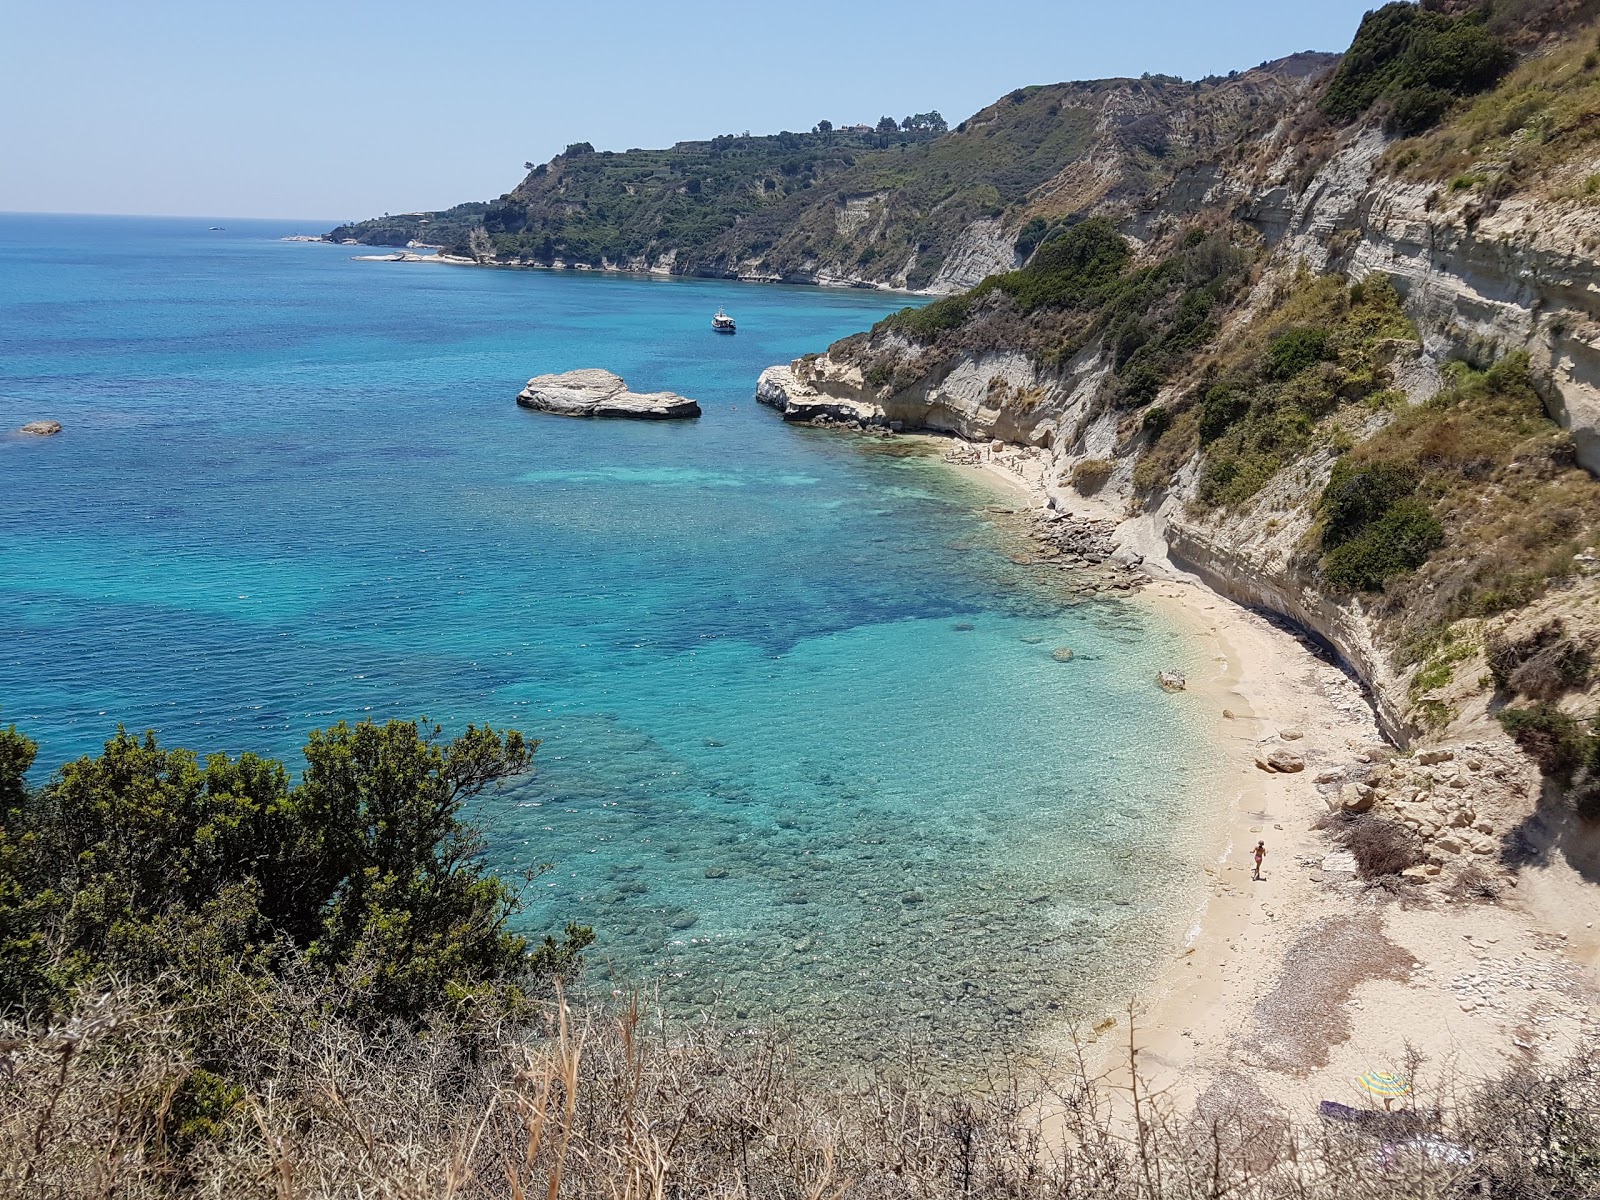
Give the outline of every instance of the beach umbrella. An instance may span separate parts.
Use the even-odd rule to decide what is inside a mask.
[[[1372,1095],[1387,1100],[1409,1095],[1412,1091],[1411,1081],[1403,1076],[1381,1071],[1369,1071],[1356,1078],[1356,1084]]]

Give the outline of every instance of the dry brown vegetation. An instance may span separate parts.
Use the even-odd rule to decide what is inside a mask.
[[[123,989],[92,998],[46,1028],[17,1029],[0,1043],[0,1195],[37,1198],[272,1197],[278,1200],[361,1197],[603,1197],[608,1200],[678,1197],[1007,1197],[1016,1200],[1220,1200],[1242,1198],[1594,1197],[1600,1188],[1600,1080],[1592,1053],[1544,1075],[1523,1073],[1455,1095],[1420,1072],[1417,1107],[1336,1122],[1208,1097],[1194,1114],[1180,1115],[1164,1097],[1091,1079],[1080,1062],[1066,1064],[1053,1082],[1000,1075],[982,1090],[960,1092],[937,1084],[910,1062],[837,1087],[806,1079],[781,1041],[728,1037],[705,1025],[664,1029],[638,1007],[551,1006],[532,1023],[445,1027],[371,1038],[335,1021],[305,1019],[317,1007],[282,992],[222,1014],[247,1086],[223,1086],[193,1064],[180,1023],[147,992]]]

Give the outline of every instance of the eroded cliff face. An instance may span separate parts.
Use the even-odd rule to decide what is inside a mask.
[[[1354,278],[1381,271],[1396,284],[1432,358],[1484,365],[1513,349],[1530,352],[1550,412],[1573,433],[1580,459],[1592,472],[1600,468],[1600,208],[1550,194],[1556,187],[1488,202],[1472,190],[1435,182],[1409,182],[1385,169],[1386,140],[1376,128],[1351,134],[1306,187],[1292,186],[1293,150],[1285,146],[1264,180],[1198,172],[1175,186],[1163,211],[1173,213],[1172,202],[1227,210],[1260,231],[1281,258],[1299,259],[1315,271],[1338,270]],[[1568,161],[1558,174],[1574,185],[1600,172],[1600,151]]]
[[[1593,473],[1600,469],[1600,211],[1578,197],[1582,180],[1600,175],[1600,150],[1572,158],[1538,188],[1489,200],[1474,188],[1408,179],[1388,160],[1393,143],[1373,126],[1326,135],[1313,171],[1298,140],[1305,110],[1285,112],[1243,152],[1195,164],[1121,215],[1122,229],[1140,243],[1153,243],[1194,222],[1240,221],[1261,236],[1262,254],[1254,285],[1230,310],[1219,336],[1250,322],[1284,281],[1302,272],[1338,272],[1356,280],[1378,272],[1395,283],[1421,344],[1396,345],[1385,369],[1388,384],[1416,405],[1435,395],[1450,359],[1484,367],[1512,351],[1527,351],[1548,413],[1571,432],[1578,460]],[[1237,509],[1197,504],[1201,458],[1198,452],[1154,488],[1133,485],[1142,414],[1196,385],[1192,378],[1167,386],[1151,405],[1129,413],[1097,399],[1111,362],[1098,341],[1055,367],[1026,351],[999,345],[931,356],[914,343],[880,332],[870,342],[877,362],[897,356],[904,367],[875,382],[864,375],[859,344],[765,373],[759,397],[791,418],[933,430],[975,441],[994,440],[1037,448],[1056,487],[1068,492],[1075,467],[1099,459],[1110,469],[1099,495],[1133,514],[1123,533],[1130,546],[1163,546],[1176,566],[1192,571],[1235,600],[1281,614],[1331,644],[1371,688],[1381,723],[1399,745],[1440,733],[1418,722],[1408,688],[1416,667],[1396,667],[1366,600],[1322,588],[1306,552],[1315,505],[1337,457],[1332,449],[1313,450]],[[1374,413],[1373,430],[1393,415]]]

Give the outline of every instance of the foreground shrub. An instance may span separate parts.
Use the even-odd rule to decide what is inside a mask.
[[[100,753],[64,765],[42,789],[25,785],[36,747],[13,728],[0,733],[0,992],[0,1014],[47,1011],[83,982],[108,975],[137,981],[184,977],[183,1005],[202,1023],[212,1000],[244,982],[272,977],[290,959],[343,985],[347,1015],[365,1021],[421,1021],[437,1006],[481,1001],[490,992],[505,1002],[571,970],[590,933],[576,928],[535,948],[505,925],[520,906],[520,893],[485,866],[481,833],[461,816],[467,801],[528,767],[535,746],[516,732],[473,727],[449,742],[412,722],[363,723],[311,733],[301,781],[292,787],[284,764],[250,754],[206,758],[119,730]]]
[[[1592,652],[1588,646],[1567,636],[1563,622],[1554,619],[1518,640],[1509,639],[1500,634],[1492,634],[1485,642],[1486,661],[1498,691],[1543,700],[1553,700],[1568,690],[1582,686],[1588,678],[1592,663]]]
[[[1544,774],[1560,781],[1570,781],[1575,771],[1587,761],[1591,754],[1590,739],[1576,719],[1547,701],[1528,708],[1507,708],[1498,713],[1498,720],[1508,735],[1535,760]]]

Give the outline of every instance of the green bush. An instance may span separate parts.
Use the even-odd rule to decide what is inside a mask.
[[[944,297],[922,307],[908,306],[881,320],[875,328],[894,331],[919,339],[931,339],[942,331],[958,328],[967,320],[971,303],[969,294],[964,293]]]
[[[106,974],[153,982],[174,973],[191,981],[183,1003],[203,1009],[193,980],[223,988],[235,977],[269,975],[290,958],[325,977],[352,1019],[422,1021],[431,1010],[483,989],[515,1003],[526,988],[568,968],[593,935],[575,927],[534,949],[505,925],[521,905],[518,892],[484,865],[482,835],[462,818],[463,805],[483,790],[527,769],[535,746],[516,732],[471,727],[449,743],[413,722],[363,723],[311,733],[301,782],[292,786],[283,763],[249,754],[206,758],[119,730],[99,754],[68,763],[41,789],[26,788],[22,774],[32,762],[34,745],[12,729],[0,738],[0,1011],[33,1011],[54,1004],[75,986]]]
[[[1393,504],[1382,516],[1363,527],[1360,532],[1325,555],[1322,564],[1325,579],[1336,588],[1355,591],[1377,591],[1387,580],[1406,573],[1423,564],[1444,542],[1444,528],[1423,503],[1414,499],[1404,499]]]
[[[1215,441],[1246,416],[1250,408],[1249,396],[1224,385],[1215,385],[1207,391],[1200,407],[1199,434],[1201,444],[1205,445]]]
[[[1107,218],[1094,218],[1076,224],[1041,244],[1028,265],[1017,271],[987,279],[973,292],[976,296],[995,288],[1011,296],[1025,313],[1044,307],[1076,307],[1092,302],[1099,290],[1116,278],[1131,258],[1131,247]]]
[[[1361,464],[1345,459],[1336,463],[1318,502],[1318,510],[1323,522],[1322,543],[1325,549],[1335,548],[1359,536],[1366,527],[1379,519],[1397,502],[1414,494],[1419,482],[1419,474],[1413,469],[1399,464],[1384,462]]]
[[[1328,330],[1312,326],[1291,329],[1277,335],[1270,341],[1267,352],[1265,370],[1268,378],[1280,381],[1289,380],[1316,363],[1333,357],[1331,339]]]
[[[1365,114],[1381,100],[1389,102],[1387,124],[1390,132],[1411,135],[1433,126],[1456,98],[1475,94],[1494,86],[1516,62],[1509,46],[1483,25],[1480,13],[1452,15],[1408,3],[1391,3],[1367,13],[1321,101],[1322,111],[1335,119],[1352,120]]]
[[[1170,410],[1160,406],[1154,406],[1146,411],[1141,421],[1141,429],[1149,438],[1153,442],[1160,439],[1165,432],[1172,426],[1174,418]]]

